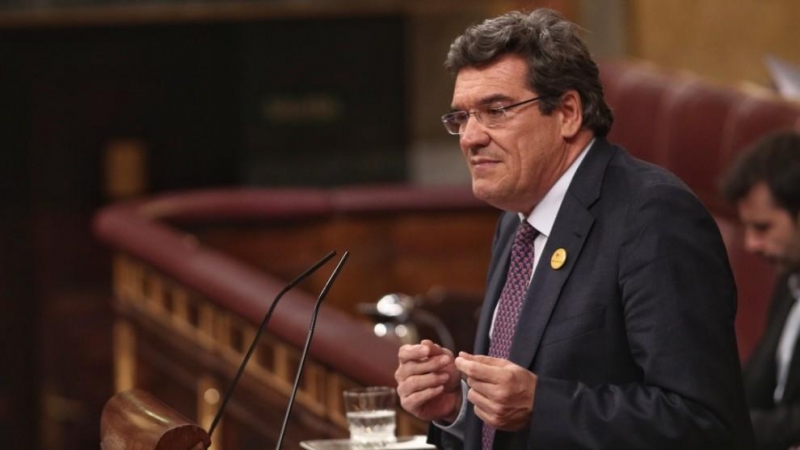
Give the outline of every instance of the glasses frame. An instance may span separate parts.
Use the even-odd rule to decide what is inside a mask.
[[[480,109],[476,109],[472,111],[459,110],[450,112],[441,116],[441,120],[447,132],[452,135],[460,135],[462,131],[462,127],[467,124],[470,116],[474,116],[479,123],[489,128],[496,128],[510,118],[505,114],[511,109],[543,99],[546,96],[538,96],[533,98],[521,101],[510,105]],[[481,115],[487,113],[499,114],[497,115],[503,118],[494,123],[485,123]],[[456,124],[453,119],[461,115],[464,119],[462,123]],[[457,125],[457,129],[450,128]]]

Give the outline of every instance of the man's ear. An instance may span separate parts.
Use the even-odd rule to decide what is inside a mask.
[[[582,102],[579,94],[574,90],[570,90],[563,94],[560,102],[557,108],[562,117],[561,130],[562,137],[566,139],[573,139],[582,127],[583,122],[582,111]]]

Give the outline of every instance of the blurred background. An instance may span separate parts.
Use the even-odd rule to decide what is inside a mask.
[[[0,440],[7,449],[98,449],[99,411],[112,393],[110,253],[91,236],[90,221],[98,208],[116,201],[175,190],[238,186],[332,186],[393,183],[428,185],[469,183],[455,140],[444,132],[437,118],[448,109],[453,80],[441,67],[450,41],[471,23],[512,9],[555,8],[588,30],[585,36],[596,59],[641,59],[669,69],[687,70],[722,84],[747,84],[772,88],[765,58],[771,55],[789,63],[800,63],[800,4],[794,0],[571,0],[526,1],[504,0],[266,0],[232,1],[152,0],[0,0],[0,347]]]

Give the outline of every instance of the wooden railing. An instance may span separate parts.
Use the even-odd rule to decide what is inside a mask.
[[[206,429],[218,408],[221,397],[254,336],[272,298],[283,287],[289,271],[296,275],[331,249],[351,251],[351,264],[331,291],[330,302],[322,308],[286,441],[289,449],[303,439],[347,436],[341,390],[357,385],[393,385],[398,342],[376,337],[366,322],[348,312],[361,286],[371,286],[364,280],[381,279],[381,272],[408,274],[397,268],[422,259],[399,234],[416,235],[427,229],[434,235],[421,237],[426,244],[452,250],[454,242],[461,242],[461,251],[445,251],[424,268],[425,276],[447,285],[451,258],[459,268],[474,265],[473,286],[457,285],[453,288],[481,290],[496,212],[475,200],[467,188],[419,189],[400,187],[376,189],[302,190],[238,190],[183,193],[111,206],[100,212],[95,220],[95,234],[115,251],[113,277],[116,320],[114,332],[115,388],[119,391],[137,387],[151,392]],[[285,296],[277,308],[214,439],[214,448],[262,448],[275,441],[296,369],[316,294],[327,275],[323,273]],[[207,242],[230,242],[238,226],[244,227],[245,242],[254,242],[253,230],[266,239],[271,228],[277,227],[284,244],[268,263],[227,253],[224,248],[209,247]],[[426,425],[402,413],[398,418],[398,435],[422,433]],[[285,260],[284,275],[276,278],[268,266]],[[373,255],[359,262],[358,248]],[[371,291],[362,299],[378,299]],[[375,254],[384,265],[375,267]],[[409,282],[414,290],[421,285]]]

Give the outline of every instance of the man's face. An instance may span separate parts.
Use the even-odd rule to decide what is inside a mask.
[[[739,215],[745,228],[745,247],[747,251],[760,255],[776,267],[779,273],[783,274],[800,271],[800,229],[797,218],[792,216],[787,210],[777,205],[766,183],[762,182],[753,186],[750,191],[738,204]]]
[[[496,128],[487,128],[471,115],[460,136],[460,145],[467,162],[471,176],[474,195],[500,209],[529,213],[569,166],[565,140],[563,136],[563,117],[558,107],[549,115],[545,116],[540,112],[537,102],[533,102],[508,110],[509,120]],[[527,66],[525,60],[515,55],[507,55],[488,65],[479,68],[469,67],[462,69],[456,77],[452,105],[453,110],[473,111],[506,106],[539,96],[527,87]]]

